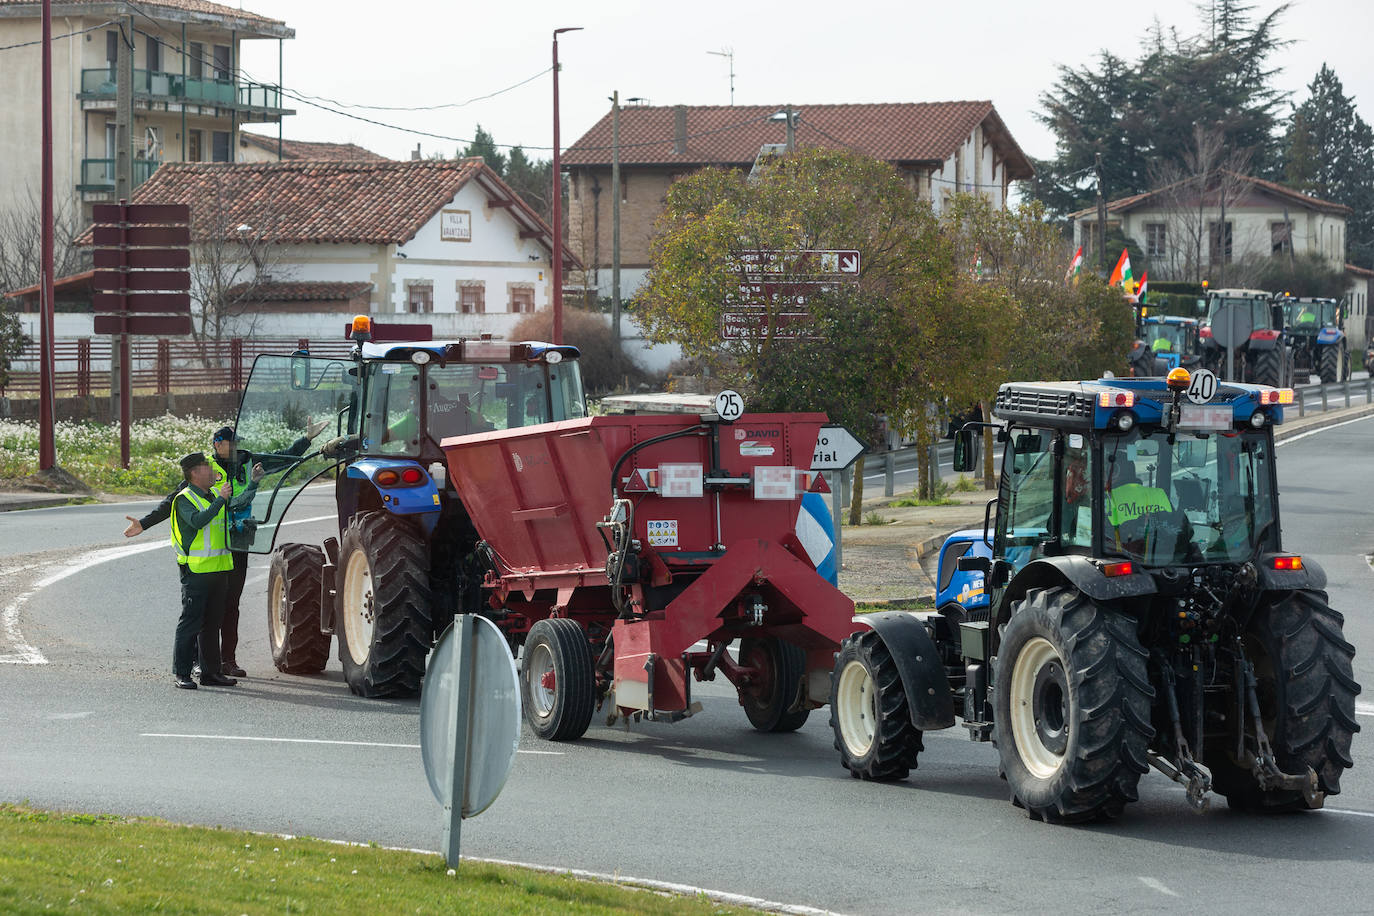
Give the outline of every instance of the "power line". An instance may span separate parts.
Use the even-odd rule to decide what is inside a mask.
[[[71,37],[102,29],[108,26],[115,24],[115,20],[110,20],[103,23],[87,28],[59,35],[52,36],[51,40],[55,41],[59,39]],[[0,46],[0,51],[4,51],[9,50],[42,44],[44,39],[40,39],[4,46]]]

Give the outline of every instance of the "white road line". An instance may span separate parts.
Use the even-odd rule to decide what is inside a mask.
[[[1138,880],[1151,889],[1168,896],[1177,897],[1180,895],[1170,889],[1157,879],[1152,877],[1144,876],[1138,876]]]
[[[1306,438],[1317,434],[1373,418],[1374,414],[1364,416],[1323,427],[1282,439],[1276,443],[1276,447],[1280,447]]]
[[[1358,702],[1355,705],[1355,712],[1357,716],[1374,717],[1374,704]]]
[[[1374,812],[1358,811],[1345,809],[1327,808],[1321,809],[1332,814],[1337,814],[1360,817],[1365,817],[1374,818]]]
[[[218,735],[208,734],[148,733],[141,733],[139,737],[199,740],[212,740],[331,745],[408,749],[417,750],[422,746],[415,744],[389,743],[340,740],[287,738],[256,736]],[[525,754],[562,756],[565,752],[517,749],[517,753]]]

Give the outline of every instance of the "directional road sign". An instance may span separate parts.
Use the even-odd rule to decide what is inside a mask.
[[[768,326],[769,316],[759,311],[739,311],[722,314],[722,339],[727,340],[740,340],[753,339],[768,335]],[[784,312],[772,315],[772,329],[771,338],[776,339],[799,339],[813,337],[809,330],[811,315],[806,312]]]
[[[770,275],[786,275],[791,277],[810,276],[857,277],[861,267],[861,255],[858,250],[816,249],[746,249],[731,252],[730,258],[745,274]]]
[[[866,449],[865,445],[844,426],[825,426],[820,429],[811,464],[811,470],[842,470],[852,465]]]

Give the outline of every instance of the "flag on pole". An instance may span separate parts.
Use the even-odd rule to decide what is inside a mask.
[[[1144,304],[1146,300],[1146,296],[1148,281],[1148,271],[1144,271],[1136,292],[1137,303]]]
[[[1067,270],[1065,278],[1066,283],[1072,281],[1074,285],[1077,285],[1079,275],[1082,269],[1083,255],[1083,251],[1082,246],[1079,246],[1076,251]]]
[[[1123,248],[1121,255],[1109,279],[1109,286],[1123,285],[1132,279],[1128,249]]]
[[[983,267],[980,250],[975,247],[975,254],[974,261],[971,267],[971,276],[976,279],[981,279],[983,274]]]

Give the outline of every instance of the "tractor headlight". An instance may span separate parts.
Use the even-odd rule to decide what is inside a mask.
[[[1135,421],[1134,415],[1129,411],[1121,411],[1111,419],[1117,429],[1122,432],[1126,432],[1133,428]]]
[[[425,365],[431,361],[431,353],[426,350],[417,350],[411,353],[411,361],[417,365]]]
[[[1257,410],[1250,416],[1250,423],[1253,428],[1262,428],[1268,420],[1265,415],[1261,410]]]

